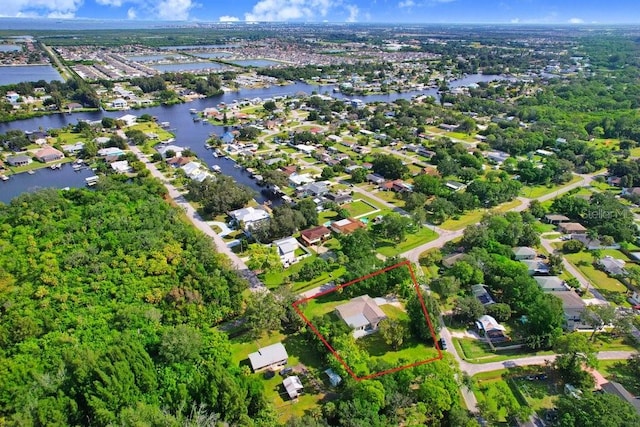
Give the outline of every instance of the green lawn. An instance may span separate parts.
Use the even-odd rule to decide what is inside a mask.
[[[358,339],[357,344],[362,348],[367,351],[373,360],[379,359],[385,361],[394,366],[401,366],[401,364],[406,364],[437,357],[438,353],[433,345],[425,345],[412,338],[404,342],[400,349],[395,350],[385,342],[380,333],[375,333]]]
[[[435,240],[439,235],[427,227],[422,227],[415,233],[411,234],[407,234],[405,240],[399,243],[386,240],[378,240],[376,243],[376,248],[379,253],[387,257],[391,257],[415,248],[425,243]]]
[[[598,371],[607,379],[618,382],[624,386],[632,395],[640,395],[640,380],[627,366],[626,360],[602,360],[598,362]]]
[[[337,306],[348,302],[348,300],[339,298],[339,296],[334,293],[326,295],[319,298],[315,298],[308,301],[302,310],[306,318],[310,320],[316,317],[320,317],[333,311]]]
[[[377,212],[378,210],[377,208],[369,204],[365,201],[361,200],[355,200],[351,203],[341,206],[347,210],[352,217],[359,217],[371,213]]]
[[[37,170],[46,168],[53,164],[61,163],[59,164],[69,163],[74,161],[74,157],[66,157],[61,160],[47,163],[42,163],[38,161],[33,161],[29,164],[24,166],[14,167],[8,167],[8,170],[4,174],[8,176],[14,174],[26,172],[31,170],[35,171]]]
[[[610,277],[604,272],[596,269],[592,264],[593,258],[589,252],[580,252],[575,254],[569,254],[565,255],[566,259],[572,264],[578,268],[582,273],[591,283],[596,288],[614,292],[626,293],[627,288],[618,280]]]
[[[477,224],[488,211],[484,209],[476,209],[468,212],[456,219],[448,219],[439,226],[446,230],[459,230],[473,224]],[[517,199],[502,204],[490,210],[490,212],[497,213],[504,213],[517,207],[522,203]]]
[[[489,378],[489,379],[478,381],[478,388],[473,391],[479,404],[484,403],[490,412],[494,413],[499,422],[505,422],[508,415],[507,405],[516,408],[520,408],[518,401],[506,381],[501,378]],[[505,402],[510,402],[510,404],[504,405]]]
[[[559,190],[568,185],[572,184],[583,179],[575,175],[570,182],[562,185],[551,185],[547,186],[543,185],[533,186],[523,186],[520,192],[521,196],[532,199],[541,197],[552,193]]]
[[[381,199],[396,206],[401,208],[405,206],[405,201],[395,196],[399,193],[396,193],[392,191],[380,191],[374,194]]]
[[[551,351],[531,352],[527,352],[520,349],[498,351],[497,353],[492,352],[488,344],[482,341],[470,338],[454,338],[453,341],[461,357],[468,362],[473,363],[488,363],[539,355],[549,355],[554,353]]]
[[[393,305],[389,304],[386,304],[379,306],[389,319],[395,319],[399,320],[408,321],[409,319],[407,313],[402,309]]]

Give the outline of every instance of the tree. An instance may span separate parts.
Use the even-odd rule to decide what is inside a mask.
[[[172,327],[168,327],[164,330],[160,341],[159,354],[163,359],[169,363],[183,362],[198,359],[203,344],[201,334],[198,330],[188,325],[183,324]]]
[[[468,262],[462,260],[455,263],[451,268],[447,270],[446,274],[453,277],[457,278],[462,286],[469,287],[470,285],[482,283],[484,282],[484,278],[481,270],[475,267]]]
[[[491,304],[486,307],[487,314],[491,315],[493,317],[500,322],[504,322],[508,321],[511,317],[512,313],[511,307],[507,304],[503,303],[498,303],[494,304]]]
[[[445,298],[454,295],[459,291],[460,287],[460,280],[456,277],[446,275],[448,276],[441,276],[433,280],[430,285],[431,289],[432,289],[440,295]]]
[[[583,370],[583,365],[590,367],[594,367],[597,359],[591,343],[586,335],[576,332],[561,336],[555,340],[554,347],[554,351],[558,354],[553,365],[564,382],[580,388],[589,389],[593,384],[593,378],[589,372]]]
[[[204,213],[214,216],[244,207],[254,196],[254,192],[249,188],[243,185],[237,183],[231,178],[223,175],[219,175],[214,178],[208,178],[201,182],[192,179],[187,185],[189,199],[201,203]]]
[[[537,219],[539,219],[543,218],[546,214],[546,212],[542,204],[539,200],[532,200],[529,205],[528,211]]]
[[[351,181],[354,183],[361,183],[365,181],[368,173],[366,169],[362,168],[356,168],[351,174]]]
[[[262,336],[265,332],[269,334],[279,330],[281,326],[281,322],[287,317],[283,306],[275,297],[273,293],[269,292],[253,292],[248,296],[246,309],[244,314],[245,324],[249,334],[252,338],[256,339]]]
[[[325,180],[328,180],[336,176],[335,175],[334,168],[326,166],[328,167],[324,167],[321,174],[321,178]]]
[[[473,296],[465,296],[467,297],[457,298],[456,304],[454,308],[454,315],[463,321],[467,322],[471,322],[475,321],[485,313],[485,308],[479,300]]]
[[[271,113],[277,109],[277,106],[275,102],[273,101],[268,101],[263,104],[263,107],[266,111]]]
[[[424,313],[421,301],[417,294],[413,293],[407,300],[406,309],[409,319],[409,327],[412,334],[417,338],[423,341],[432,341],[433,339],[431,332]],[[440,312],[438,305],[434,298],[430,297],[426,292],[421,290],[422,300],[429,316],[430,321],[436,333],[440,328],[439,317]]]
[[[271,272],[272,271],[278,272],[283,270],[283,266],[278,253],[277,247],[264,245],[259,243],[255,243],[250,245],[249,244],[248,252],[249,260],[247,261],[247,265],[251,270],[267,271]]]
[[[616,310],[615,306],[608,304],[591,304],[586,306],[580,316],[581,320],[592,327],[593,331],[590,337],[590,341],[594,340],[597,332],[603,330],[606,325],[612,324],[616,317]]]
[[[391,155],[377,154],[372,163],[372,168],[374,172],[388,179],[394,180],[402,178],[408,171],[408,167],[397,157]]]
[[[584,245],[581,241],[577,240],[569,240],[563,243],[562,250],[565,253],[577,253],[583,250],[584,249]]]
[[[304,217],[306,222],[305,227],[309,227],[318,225],[319,221],[318,210],[317,212],[316,203],[310,198],[306,198],[299,201],[295,207],[295,209],[302,213]]]
[[[379,332],[382,336],[386,343],[391,346],[395,350],[401,347],[404,341],[405,337],[407,331],[404,325],[398,320],[389,318],[385,318],[379,322]]]
[[[380,224],[376,225],[376,230],[382,238],[391,240],[395,242],[400,242],[404,240],[406,235],[407,229],[411,223],[410,219],[396,212],[392,212],[384,216]]]
[[[267,170],[263,172],[262,171],[263,181],[266,185],[276,186],[282,189],[287,187],[288,183],[288,179],[287,175],[283,172],[279,170]]]
[[[618,427],[635,426],[640,425],[640,417],[634,408],[629,404],[616,395],[608,393],[595,393],[587,392],[578,397],[573,397],[567,394],[561,395],[556,404],[558,411],[558,420],[556,424],[561,427],[599,427],[603,426],[614,427]]]

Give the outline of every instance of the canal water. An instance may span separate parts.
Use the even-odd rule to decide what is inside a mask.
[[[159,122],[170,122],[172,131],[175,135],[175,145],[188,147],[210,166],[215,165],[220,166],[222,173],[231,177],[239,183],[249,186],[257,193],[256,199],[260,204],[268,198],[244,169],[236,168],[234,161],[220,157],[216,159],[210,151],[203,146],[211,133],[222,135],[225,131],[224,127],[211,125],[204,121],[194,122],[189,109],[203,110],[208,107],[213,107],[222,102],[229,104],[236,100],[259,98],[263,99],[278,96],[294,96],[300,93],[310,94],[313,92],[332,95],[337,98],[345,99],[358,98],[365,102],[390,102],[397,99],[410,99],[415,96],[422,95],[438,96],[436,89],[391,94],[348,97],[339,93],[331,94],[332,86],[319,86],[300,83],[290,85],[256,89],[245,89],[210,98],[197,100],[187,103],[169,106],[161,106],[123,112],[87,112],[68,114],[57,114],[0,124],[0,134],[15,129],[30,131],[41,129],[61,128],[69,124],[75,124],[80,120],[99,120],[103,117],[119,117],[125,114],[148,114],[157,117]],[[0,182],[0,202],[8,203],[13,197],[22,193],[45,187],[54,187],[59,188],[84,186],[86,174],[74,172],[69,165],[59,170],[42,169],[31,175],[24,173],[13,175],[9,181]],[[480,74],[449,82],[449,87],[453,88],[483,81],[490,81],[505,78],[500,76],[478,75]]]

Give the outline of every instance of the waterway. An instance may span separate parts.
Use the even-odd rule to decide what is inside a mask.
[[[0,66],[0,86],[5,85],[14,84],[22,82],[36,82],[40,80],[44,80],[48,82],[54,80],[63,81],[60,75],[51,65],[20,65],[16,66]]]
[[[257,192],[256,200],[261,203],[266,200],[266,196],[260,192],[262,188],[258,186],[243,169],[237,168],[232,160],[214,157],[211,151],[203,147],[211,132],[221,136],[225,131],[224,127],[211,125],[206,122],[194,122],[189,110],[193,108],[200,111],[208,107],[214,107],[223,102],[228,104],[247,98],[252,99],[258,97],[264,99],[276,96],[294,96],[300,93],[310,94],[314,92],[331,95],[341,99],[353,99],[339,93],[331,94],[333,86],[319,86],[300,83],[290,85],[256,89],[245,89],[206,99],[199,99],[189,103],[167,106],[162,106],[124,112],[99,112],[64,114],[57,114],[0,124],[0,134],[16,128],[25,131],[60,128],[70,124],[75,124],[80,120],[99,120],[103,117],[119,117],[125,114],[149,114],[157,117],[159,122],[170,122],[172,132],[176,135],[173,144],[190,148],[210,166],[219,165],[223,174],[233,177],[238,183],[245,184]],[[73,172],[69,166],[57,171],[46,169],[38,171],[33,175],[24,173],[12,176],[8,182],[0,182],[0,201],[7,203],[16,195],[44,187],[80,187],[85,185],[85,175]],[[410,99],[415,96],[426,95],[437,97],[436,88],[427,90],[381,95],[356,96],[364,102],[390,102],[396,99]],[[498,76],[471,75],[462,79],[449,82],[449,87],[454,88],[484,81],[489,81],[505,78]]]
[[[179,63],[167,64],[151,65],[150,67],[155,69],[161,72],[170,72],[191,71],[198,70],[196,71],[211,70],[218,70],[224,68],[225,66],[218,63],[212,62],[200,62],[198,63],[190,62],[188,63]]]

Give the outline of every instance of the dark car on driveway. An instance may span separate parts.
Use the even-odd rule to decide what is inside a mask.
[[[441,350],[447,350],[447,346],[446,341],[442,338],[440,338],[438,342]]]
[[[283,369],[279,372],[280,376],[284,377],[288,375],[293,372],[293,368],[289,367]]]

